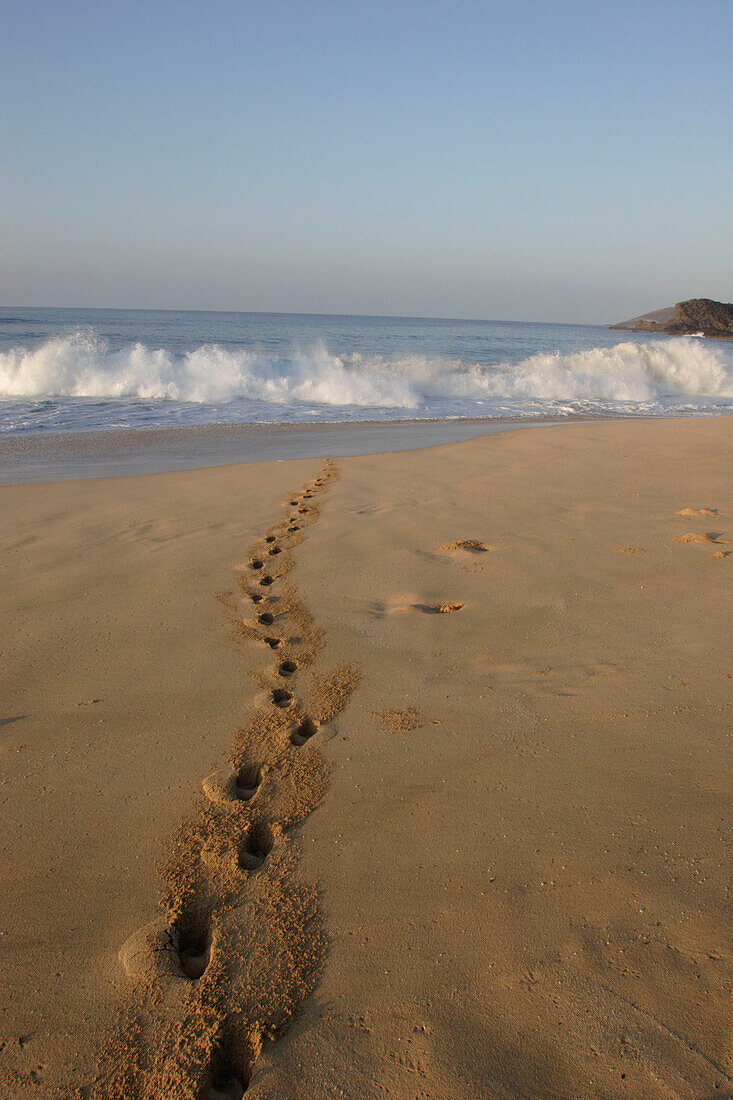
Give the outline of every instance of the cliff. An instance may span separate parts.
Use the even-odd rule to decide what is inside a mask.
[[[676,304],[673,308],[658,310],[609,327],[613,329],[646,332],[658,332],[675,335],[694,335],[702,333],[704,336],[718,338],[733,338],[733,304],[720,303],[709,299],[690,299]]]

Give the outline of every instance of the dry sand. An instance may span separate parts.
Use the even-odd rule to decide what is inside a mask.
[[[238,1097],[295,1098],[625,1097],[702,1100],[733,1096],[730,873],[733,503],[729,420],[585,424],[512,433],[423,451],[344,459],[336,472],[314,460],[229,467],[151,477],[2,488],[2,841],[0,1082],[8,1097]]]

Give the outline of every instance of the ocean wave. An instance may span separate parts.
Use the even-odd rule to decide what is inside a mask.
[[[286,357],[272,357],[252,351],[208,343],[180,356],[139,343],[115,351],[93,334],[81,331],[53,339],[34,349],[17,347],[0,354],[0,396],[19,398],[60,397],[161,400],[196,403],[221,403],[240,398],[279,405],[298,404],[416,410],[431,399],[444,398],[480,401],[499,398],[541,401],[647,402],[671,395],[733,397],[733,373],[720,351],[696,339],[678,338],[647,343],[625,342],[610,348],[598,347],[570,354],[557,352],[537,354],[514,364],[502,363],[490,366],[419,355],[390,359],[382,356],[334,355],[322,344]]]

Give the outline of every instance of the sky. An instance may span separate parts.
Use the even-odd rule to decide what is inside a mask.
[[[729,0],[482,0],[205,0],[125,0],[4,0],[0,69],[0,304],[274,311],[609,323],[694,296],[733,301],[733,3]]]

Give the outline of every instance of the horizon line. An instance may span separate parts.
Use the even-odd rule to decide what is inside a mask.
[[[119,306],[52,306],[36,304],[2,304],[0,310],[16,309],[21,310],[48,310],[116,312],[189,313],[216,313],[240,315],[284,317],[288,316],[303,317],[351,318],[383,320],[443,321],[464,323],[499,324],[564,325],[574,327],[609,327],[613,322],[526,320],[506,318],[454,317],[434,315],[385,314],[367,313],[345,313],[272,310],[240,310],[216,308]]]

